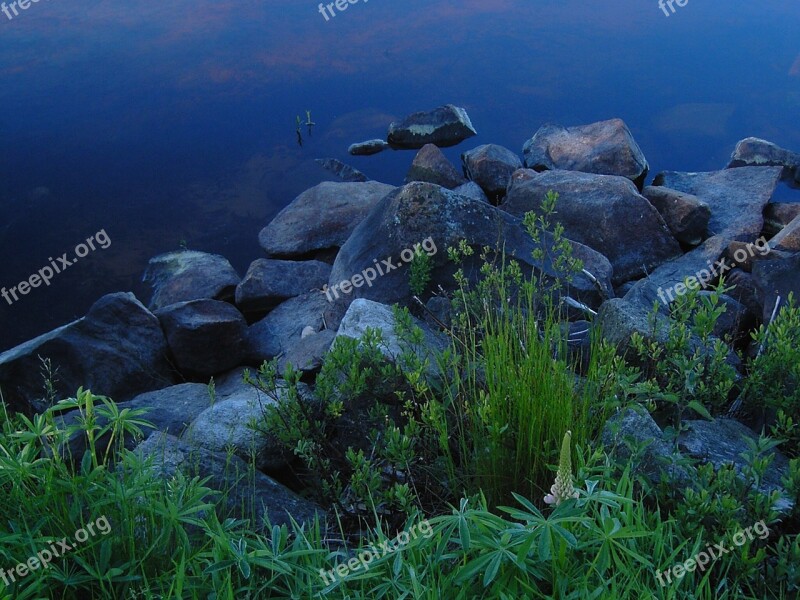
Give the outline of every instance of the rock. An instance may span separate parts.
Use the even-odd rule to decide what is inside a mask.
[[[738,142],[729,162],[728,168],[735,168],[745,166],[779,166],[784,168],[783,175],[789,177],[799,172],[800,164],[800,154],[782,148],[768,141],[750,136]]]
[[[418,149],[427,144],[434,144],[440,147],[449,147],[477,134],[465,109],[448,104],[430,111],[418,112],[410,115],[401,121],[391,123],[388,132],[388,142],[391,147],[402,149]]]
[[[314,251],[340,247],[348,238],[353,230],[382,198],[396,188],[377,182],[353,183],[323,182],[301,194],[279,213],[272,222],[260,232],[259,239],[261,245],[270,256],[301,257]]]
[[[613,283],[617,285],[631,279],[639,278],[663,263],[681,255],[681,249],[658,212],[636,189],[630,181],[623,177],[555,170],[538,173],[515,173],[506,198],[500,208],[520,218],[528,211],[541,212],[541,203],[550,189],[559,194],[553,220],[563,224],[565,237],[590,247],[606,256],[613,266]]]
[[[734,299],[746,307],[747,311],[752,317],[760,319],[763,312],[763,307],[758,298],[758,294],[756,284],[752,275],[741,269],[733,269],[728,275],[726,281],[727,286],[732,288],[726,293]]]
[[[689,278],[688,283],[696,288],[715,283],[725,267],[719,263],[729,241],[717,235],[705,241],[701,246],[674,260],[664,263],[644,278],[636,282],[624,296],[625,300],[637,304],[643,311],[650,311],[657,302],[660,311],[665,315],[669,315],[669,306],[675,298],[686,293],[685,279]]]
[[[507,255],[516,257],[530,273],[531,268],[548,276],[554,275],[551,264],[534,261],[531,255],[536,246],[518,219],[482,201],[476,201],[433,184],[415,182],[406,185],[386,197],[355,230],[338,254],[332,271],[328,293],[337,305],[348,306],[353,299],[361,297],[385,304],[410,301],[409,274],[408,262],[413,259],[415,245],[432,258],[431,285],[439,284],[452,288],[454,284],[452,277],[455,267],[443,250],[464,240],[471,246],[479,248],[485,245],[493,248],[504,242]],[[606,294],[612,294],[610,283],[611,266],[603,256],[581,244],[572,243],[573,252],[599,280]],[[580,274],[574,278],[571,290],[577,297],[591,303],[599,302],[598,290],[588,278]],[[549,235],[544,238],[548,248],[552,249],[552,239]]]
[[[259,365],[265,360],[269,360],[287,352],[301,340],[302,331],[309,326],[318,331],[324,327],[327,312],[331,310],[331,306],[322,292],[309,292],[286,301],[273,310],[262,320],[250,326],[247,334],[248,344],[248,362]]]
[[[307,326],[302,330],[301,335],[301,339],[305,339],[305,338],[315,334],[318,332],[311,326]]]
[[[348,151],[350,155],[361,156],[373,155],[381,152],[391,146],[385,141],[381,139],[373,139],[367,141],[353,144],[349,146]]]
[[[776,303],[777,297],[781,297],[781,306],[786,304],[789,293],[793,293],[795,298],[800,298],[800,251],[786,257],[776,257],[771,260],[761,260],[755,262],[752,270],[754,280],[763,309],[761,317],[764,322],[768,322]]]
[[[287,352],[281,356],[278,362],[278,371],[282,376],[290,363],[294,369],[305,374],[312,374],[318,372],[322,366],[324,358],[331,346],[336,335],[335,331],[326,329],[314,334],[303,337],[296,343],[290,346]]]
[[[188,444],[201,447],[212,452],[224,453],[231,447],[236,455],[248,462],[254,458],[256,468],[263,471],[278,470],[287,466],[291,456],[286,454],[278,440],[266,432],[266,411],[268,406],[273,406],[285,399],[286,393],[285,383],[279,389],[276,397],[272,397],[240,379],[238,383],[238,389],[223,399],[219,399],[195,418],[181,438]],[[309,395],[311,391],[303,384],[298,385],[304,394]]]
[[[191,445],[168,434],[158,434],[151,436],[137,447],[136,452],[140,458],[151,461],[148,471],[155,478],[166,481],[176,476],[178,472],[188,477],[210,478],[205,486],[223,493],[226,507],[219,512],[220,519],[230,513],[237,518],[251,518],[254,514],[258,516],[253,526],[258,531],[266,531],[269,525],[291,525],[292,518],[301,524],[310,524],[316,516],[324,517],[318,506],[300,497],[261,472],[252,470],[247,463],[237,456],[231,456],[223,452],[213,452]]]
[[[168,433],[178,437],[184,433],[191,422],[212,404],[208,385],[199,383],[185,383],[138,395],[130,401],[117,403],[118,411],[128,410],[147,409],[146,413],[140,418],[154,425],[154,430],[148,427],[142,428],[144,440],[155,432]],[[62,454],[70,457],[79,463],[88,446],[86,435],[75,434],[71,437],[66,448],[62,449]],[[60,428],[77,424],[82,417],[76,409],[61,416],[55,418]],[[95,440],[95,447],[98,452],[105,452],[110,438],[110,431]],[[134,440],[132,436],[126,435],[124,442],[125,448],[132,450],[140,440]],[[96,423],[102,428],[109,421],[101,415],[96,415]]]
[[[771,202],[766,207],[764,211],[764,220],[765,218],[764,230],[765,234],[771,237],[775,235],[786,226],[794,219],[800,215],[800,203],[775,203]]]
[[[494,144],[484,144],[461,155],[464,173],[470,180],[478,184],[488,196],[496,204],[504,197],[512,175],[514,171],[522,167],[522,162],[516,154],[505,147]]]
[[[621,119],[612,119],[587,125],[567,128],[554,124],[544,125],[524,146],[525,166],[538,171],[547,170],[567,170],[606,175],[616,175],[630,179],[641,189],[649,169],[649,165],[627,126]]]
[[[684,421],[686,429],[681,431],[678,441],[679,448],[683,453],[700,460],[713,464],[716,470],[724,465],[733,464],[740,477],[744,477],[743,473],[746,463],[741,454],[748,452],[749,446],[745,440],[756,441],[759,437],[743,424],[733,419],[719,418],[714,421],[696,420]],[[759,491],[768,494],[777,490],[782,496],[773,509],[784,514],[790,513],[794,504],[782,486],[781,479],[788,473],[789,463],[786,457],[775,449],[765,453],[774,457],[758,487]]]
[[[764,223],[763,210],[770,199],[780,178],[781,172],[780,167],[743,167],[712,172],[694,173],[664,172],[657,175],[653,183],[654,186],[664,186],[696,196],[710,207],[711,213],[708,229],[710,235],[717,235],[743,241],[754,241],[760,234]]]
[[[478,201],[489,203],[489,199],[479,185],[471,181],[457,187],[453,191],[456,193]]]
[[[328,280],[332,266],[317,260],[299,262],[267,259],[257,259],[250,266],[243,280],[236,288],[236,304],[244,314],[255,314],[267,312],[285,300],[322,287]]]
[[[426,321],[432,328],[449,328],[451,324],[452,303],[447,297],[441,296],[432,296],[426,304]]]
[[[751,327],[755,326],[755,319],[757,315],[750,312],[744,304],[727,294],[721,294],[719,297],[719,304],[725,306],[725,311],[721,314],[716,323],[712,333],[719,338],[725,340],[739,341],[746,337],[746,333]],[[697,295],[702,299],[711,297],[712,291],[702,291]]]
[[[328,171],[339,177],[343,182],[365,182],[369,180],[362,172],[334,158],[328,158],[324,159],[316,159],[315,161]]]
[[[675,238],[681,243],[693,246],[699,245],[703,240],[711,214],[710,209],[707,205],[694,196],[664,187],[645,186],[641,193],[660,213]]]
[[[241,313],[233,306],[227,303],[213,300],[196,300],[171,305],[156,312],[158,318],[165,333],[177,368],[188,378],[198,378],[207,380],[211,376],[228,370],[240,364],[245,354],[245,341],[247,330],[247,324]]]
[[[229,301],[233,299],[235,288],[241,279],[227,259],[221,256],[196,251],[182,250],[159,255],[150,260],[142,281],[150,283],[154,291],[149,306],[150,310],[156,310],[175,303],[200,299],[211,299]]]
[[[449,189],[453,189],[467,182],[466,181],[435,144],[427,144],[416,154],[404,183],[416,181],[433,183]]]
[[[601,436],[603,447],[621,464],[629,464],[633,456],[631,445],[635,449],[640,446],[644,446],[642,453],[638,455],[633,467],[633,474],[640,474],[648,479],[652,485],[657,485],[664,475],[671,487],[684,488],[693,486],[693,481],[696,475],[693,468],[680,465],[680,456],[665,439],[663,433],[648,412],[627,408],[610,419],[604,427]]]
[[[770,248],[788,252],[796,252],[800,251],[800,214],[796,218],[787,225],[776,235],[769,241]]]
[[[386,358],[394,362],[399,362],[405,349],[413,351],[420,361],[427,362],[427,367],[426,371],[431,379],[440,379],[440,374],[436,360],[437,353],[444,351],[449,345],[446,337],[441,333],[432,331],[424,322],[412,317],[413,325],[420,327],[423,333],[423,343],[410,347],[402,342],[395,330],[397,323],[392,307],[365,299],[355,299],[342,319],[336,338],[345,337],[361,339],[369,328],[381,331],[383,343],[379,348]]]
[[[36,338],[0,354],[0,388],[10,411],[31,414],[45,409],[40,357],[51,360],[53,368],[58,370],[53,382],[58,400],[74,396],[78,388],[90,389],[95,394],[108,396],[117,401],[126,401],[141,393],[166,387],[175,383],[175,375],[169,364],[167,343],[157,318],[130,293],[117,293],[104,296],[93,305],[85,317]]]

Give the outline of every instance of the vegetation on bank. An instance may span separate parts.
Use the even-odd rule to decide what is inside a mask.
[[[740,379],[727,360],[729,348],[711,335],[723,311],[724,281],[710,296],[689,292],[673,305],[673,317],[657,344],[637,335],[624,357],[594,333],[580,351],[570,341],[563,287],[581,270],[559,228],[548,221],[556,200],[549,195],[539,216],[530,215],[525,222],[535,242],[550,230],[555,243],[536,257],[552,264],[551,277],[528,273],[501,249],[450,248],[449,255],[459,265],[444,349],[427,346],[408,309],[395,311],[401,354],[387,361],[385,336],[371,330],[361,341],[338,337],[315,380],[313,400],[298,391],[301,374],[290,368],[279,380],[276,362],[265,364],[248,379],[266,393],[284,398],[258,425],[275,436],[295,458],[293,478],[300,490],[331,511],[327,521],[253,531],[258,515],[243,519],[224,513],[224,492],[211,491],[204,480],[188,475],[161,481],[124,443],[125,437],[146,435],[146,412],[122,410],[112,401],[83,390],[34,417],[5,414],[0,443],[0,566],[9,582],[0,589],[0,600],[50,598],[79,599],[232,598],[578,598],[793,598],[800,592],[800,511],[781,516],[773,509],[776,498],[756,490],[772,463],[767,451],[776,446],[792,460],[783,485],[796,504],[800,493],[800,310],[791,301],[773,320],[752,334],[762,352],[746,362],[746,378]],[[631,459],[619,464],[600,438],[610,416],[631,407],[654,414],[676,438],[685,419],[724,415],[735,399],[748,414],[760,414],[770,426],[749,454],[745,472],[699,464],[694,489],[654,483],[640,473],[642,447],[630,448]],[[111,534],[91,538],[49,564],[10,581],[10,570],[103,514],[112,525]],[[665,581],[663,573],[721,541],[728,549],[705,567]],[[430,292],[430,264],[412,263],[413,289],[420,296]],[[769,533],[737,545],[727,542],[735,533],[762,522]],[[67,439],[85,434],[88,448],[82,456],[64,456]],[[431,530],[400,544],[386,545],[425,521]],[[55,417],[67,410],[79,410],[82,419],[62,426]],[[378,549],[366,564],[357,559],[372,547]],[[352,565],[345,576],[332,576],[342,564]]]

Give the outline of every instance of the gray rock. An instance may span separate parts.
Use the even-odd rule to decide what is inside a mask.
[[[710,209],[707,205],[694,196],[664,187],[645,186],[642,191],[642,195],[649,200],[662,216],[670,230],[677,240],[682,243],[693,246],[699,245],[704,238],[711,214]]]
[[[211,376],[228,370],[240,364],[245,355],[245,341],[247,330],[247,324],[241,313],[233,306],[227,303],[213,300],[196,300],[171,305],[156,312],[158,318],[165,333],[176,367],[188,378],[197,378],[206,380]]]
[[[250,266],[245,276],[236,289],[236,304],[244,314],[254,314],[266,312],[288,299],[322,287],[327,282],[330,275],[331,265],[320,261],[290,261],[267,259],[257,259]]]
[[[363,183],[324,182],[302,193],[285,208],[260,232],[259,241],[268,254],[275,256],[298,257],[306,255],[314,251],[340,247],[348,238],[354,229],[381,199],[397,188],[380,183],[371,181]]]
[[[764,217],[765,221],[764,228],[764,233],[770,237],[775,235],[786,226],[794,219],[800,216],[800,203],[787,203],[771,202],[766,207],[764,211]]]
[[[350,155],[361,156],[373,155],[381,152],[391,146],[385,140],[379,139],[373,139],[367,141],[353,144],[349,146],[348,151]]]
[[[718,235],[742,241],[754,241],[760,234],[764,224],[763,210],[771,198],[781,175],[781,167],[742,167],[713,172],[693,173],[663,172],[656,176],[653,185],[664,186],[696,196],[710,207],[711,213],[708,229],[710,235]]]
[[[776,235],[769,241],[770,248],[788,252],[796,252],[800,251],[800,214],[795,219],[788,224]]]
[[[647,412],[628,408],[610,419],[604,427],[601,437],[604,448],[618,461],[625,464],[629,463],[633,455],[632,448],[635,449],[639,446],[645,446],[634,465],[634,473],[643,475],[654,485],[660,483],[663,474],[672,486],[681,488],[692,487],[695,474],[694,469],[678,464],[682,458],[665,439],[662,431]]]
[[[388,195],[357,228],[337,256],[331,276],[329,289],[336,305],[348,306],[353,299],[361,297],[386,304],[410,301],[409,264],[416,244],[432,259],[431,284],[453,288],[454,265],[446,256],[445,247],[457,245],[461,239],[474,247],[488,246],[493,248],[503,242],[508,257],[513,256],[523,264],[523,270],[532,268],[546,276],[554,276],[551,263],[534,261],[531,255],[536,247],[519,219],[482,201],[476,201],[433,184],[413,182]],[[574,255],[584,261],[585,268],[597,276],[607,295],[612,293],[610,284],[611,266],[603,256],[581,244],[572,243]],[[574,279],[569,291],[579,298],[591,303],[599,303],[598,290],[588,278],[578,274]],[[364,285],[363,278],[358,280],[359,286],[336,289],[332,287],[363,273],[372,278],[371,285]],[[544,243],[552,253],[552,238],[545,235]]]
[[[141,393],[169,386],[175,383],[175,375],[169,364],[167,343],[157,318],[130,293],[117,293],[104,296],[93,305],[85,317],[36,338],[0,354],[0,385],[5,401],[11,412],[38,413],[46,408],[41,400],[44,396],[40,358],[50,359],[53,367],[58,369],[54,384],[58,399],[74,396],[78,388],[90,389],[95,394],[108,396],[121,403]]]
[[[256,365],[288,352],[301,341],[302,330],[308,325],[318,331],[324,328],[328,313],[333,308],[322,292],[311,292],[288,300],[269,313],[264,319],[250,326],[247,336],[248,340],[248,360]]]
[[[485,144],[464,153],[461,156],[464,173],[472,181],[478,184],[496,205],[505,194],[513,173],[523,166],[519,157],[513,152],[505,147],[494,144]]]
[[[479,185],[471,181],[457,187],[453,191],[456,193],[478,201],[489,203],[489,199]]]
[[[758,439],[757,435],[743,424],[733,419],[719,418],[714,421],[692,420],[684,422],[688,429],[681,432],[678,441],[679,447],[682,452],[696,459],[713,464],[716,470],[727,464],[733,464],[740,477],[746,464],[741,455],[749,450],[747,439],[754,441]],[[772,509],[784,514],[790,513],[794,504],[782,486],[781,479],[788,473],[789,462],[783,454],[774,449],[766,453],[774,457],[758,488],[761,492],[768,494],[774,491],[780,492],[781,498]]]
[[[446,147],[455,145],[468,138],[477,134],[465,109],[448,104],[432,110],[414,113],[399,122],[390,123],[388,134],[388,144],[394,148],[405,149],[418,149],[427,144],[434,144],[440,147]]]
[[[252,470],[240,457],[210,451],[191,445],[168,434],[158,434],[151,436],[136,448],[136,453],[143,459],[149,461],[148,473],[159,480],[168,480],[176,476],[179,472],[188,477],[208,478],[207,486],[222,493],[225,500],[225,507],[220,507],[219,516],[231,514],[238,518],[252,518],[255,514],[256,522],[252,524],[257,531],[266,531],[268,524],[291,526],[291,519],[309,524],[318,516],[322,519],[324,515],[318,506],[300,497],[261,472]]]
[[[283,374],[290,363],[295,370],[305,374],[318,372],[322,366],[324,358],[331,346],[336,336],[336,331],[326,329],[304,337],[289,347],[286,353],[281,356],[278,362],[278,373]]]
[[[613,266],[613,283],[617,285],[644,275],[663,263],[681,255],[681,249],[660,215],[650,202],[640,195],[632,183],[623,177],[568,171],[554,170],[540,173],[518,172],[514,175],[505,200],[500,208],[520,218],[528,211],[541,212],[541,203],[550,189],[559,194],[553,219],[563,225],[565,237],[590,247],[606,256]]]
[[[536,170],[570,170],[605,175],[616,175],[630,179],[641,189],[649,169],[649,165],[627,126],[621,119],[613,119],[586,125],[568,128],[553,124],[545,124],[524,146],[525,166]]]
[[[426,322],[431,326],[435,328],[449,328],[451,325],[451,319],[452,307],[451,300],[443,296],[432,296],[426,304],[427,313],[426,314]]]
[[[150,310],[156,310],[175,303],[200,299],[212,299],[228,301],[233,299],[235,288],[241,279],[227,259],[221,256],[196,251],[182,250],[160,255],[150,259],[142,281],[150,283],[154,291],[149,306]]]
[[[416,155],[405,179],[405,183],[416,181],[433,183],[451,189],[463,185],[466,181],[436,145],[427,143]]]
[[[745,166],[778,166],[783,167],[785,176],[797,175],[800,164],[800,154],[782,148],[768,141],[753,137],[748,137],[738,142],[728,164],[728,168],[735,168]]]
[[[327,158],[325,159],[316,159],[315,162],[321,165],[323,168],[337,176],[344,182],[365,182],[369,180],[362,172],[334,158]]]
[[[771,255],[772,260],[761,260],[754,263],[752,274],[758,291],[758,296],[763,308],[761,317],[764,322],[768,323],[779,295],[781,299],[781,306],[786,304],[789,293],[793,293],[795,299],[800,298],[800,251],[785,257],[778,257],[774,251]]]

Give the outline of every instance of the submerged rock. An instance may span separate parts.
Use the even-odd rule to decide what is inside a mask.
[[[233,300],[235,288],[241,279],[225,257],[198,251],[182,250],[160,255],[150,259],[142,281],[150,283],[154,291],[149,307],[152,311],[174,303],[200,299]]]
[[[414,113],[399,122],[390,123],[388,134],[388,144],[394,148],[403,149],[418,149],[427,144],[434,144],[440,147],[449,147],[477,134],[465,109],[448,104],[432,110]]]
[[[349,154],[357,156],[364,156],[377,154],[390,147],[388,143],[381,139],[373,139],[367,141],[353,144],[349,146],[348,150]]]
[[[449,189],[453,189],[467,182],[435,144],[426,144],[417,154],[405,179],[406,184],[415,181],[433,183]]]
[[[515,173],[504,202],[499,208],[521,218],[528,211],[541,212],[541,204],[549,190],[560,194],[552,219],[563,224],[565,236],[591,248],[607,257],[613,267],[613,283],[617,285],[644,275],[666,261],[681,255],[681,249],[660,215],[650,202],[640,195],[631,181],[623,177],[557,170],[538,173],[528,170]]]
[[[696,196],[710,207],[711,213],[708,228],[709,235],[718,235],[742,241],[754,241],[760,234],[764,224],[763,211],[773,194],[781,175],[781,167],[742,167],[711,172],[691,173],[673,172],[669,171],[658,174],[653,182],[653,186],[664,186]]]
[[[169,363],[167,341],[156,317],[130,293],[116,293],[104,296],[93,305],[85,317],[36,338],[0,354],[0,384],[5,402],[12,412],[40,412],[46,408],[42,399],[44,394],[40,359],[50,359],[53,368],[58,370],[53,382],[57,399],[72,397],[80,386],[98,395],[106,395],[117,401],[125,401],[141,393],[166,387],[175,383],[175,375]]]
[[[323,168],[339,177],[343,182],[365,182],[369,180],[362,172],[334,158],[327,158],[325,159],[316,159],[316,162],[322,166]]]
[[[260,244],[269,255],[298,258],[314,251],[340,247],[347,239],[358,224],[381,199],[396,188],[385,184],[371,181],[362,183],[324,182],[302,193],[277,215],[259,234]]]
[[[605,175],[616,175],[630,179],[641,189],[649,169],[648,163],[628,127],[622,120],[617,118],[592,124],[567,128],[556,124],[545,124],[536,133],[524,146],[523,150],[526,167],[539,171],[556,169],[577,171]]]

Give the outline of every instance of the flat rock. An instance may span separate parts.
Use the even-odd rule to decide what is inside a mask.
[[[433,183],[449,189],[453,189],[463,184],[467,181],[456,169],[435,144],[426,144],[416,155],[405,179],[405,183],[416,181]]]
[[[166,387],[175,383],[175,374],[170,365],[167,341],[156,317],[130,293],[116,293],[104,296],[93,305],[85,317],[36,338],[0,354],[0,387],[10,411],[29,413],[45,410],[40,357],[51,360],[53,368],[59,369],[54,384],[58,399],[72,397],[80,386],[98,395],[106,395],[119,402],[126,401],[141,393]]]
[[[673,235],[679,242],[693,246],[699,245],[705,236],[711,214],[709,206],[694,196],[665,187],[645,186],[641,193],[660,213]]]
[[[301,257],[315,251],[341,247],[354,229],[381,199],[397,188],[380,183],[371,181],[362,183],[324,182],[302,193],[277,215],[259,234],[259,242],[268,254],[278,257]]]
[[[154,292],[149,305],[150,310],[156,310],[175,303],[200,299],[232,300],[240,278],[227,259],[221,256],[197,251],[181,250],[160,255],[151,259],[142,280],[151,284]]]
[[[623,177],[569,171],[555,170],[538,173],[531,170],[522,170],[515,173],[501,209],[520,218],[530,211],[541,212],[541,202],[550,190],[559,194],[553,219],[564,226],[564,235],[570,239],[585,245],[606,256],[613,266],[613,284],[618,285],[628,280],[639,278],[663,263],[681,255],[681,249],[659,213],[648,200],[641,196],[631,181]]]
[[[236,305],[246,314],[266,312],[288,299],[322,287],[328,280],[332,265],[319,261],[292,261],[268,259],[257,259],[250,266],[245,276],[236,289]]]
[[[220,507],[219,516],[231,514],[238,518],[250,518],[255,514],[258,520],[252,526],[259,531],[266,531],[269,525],[286,525],[291,527],[291,520],[309,524],[318,516],[322,519],[324,515],[318,506],[304,499],[261,472],[251,469],[246,462],[237,456],[231,456],[224,452],[214,452],[192,445],[169,434],[151,435],[135,449],[139,457],[149,462],[148,472],[155,478],[166,481],[176,476],[179,472],[188,477],[208,478],[207,487],[223,493],[226,500],[224,508]]]
[[[523,150],[526,167],[537,170],[568,170],[607,175],[616,175],[630,179],[641,189],[649,169],[649,165],[627,126],[622,120],[617,118],[592,124],[567,128],[556,124],[547,124],[541,127],[525,145]]]
[[[781,167],[742,167],[720,171],[696,173],[664,172],[657,175],[653,183],[656,186],[664,186],[696,196],[710,207],[711,213],[708,229],[710,235],[718,235],[742,241],[753,241],[759,236],[764,225],[763,212],[765,207],[770,200],[781,175]]]
[[[373,139],[362,142],[353,144],[349,146],[348,151],[350,155],[361,156],[373,155],[381,152],[390,147],[386,141],[381,139]]]
[[[450,104],[432,110],[414,113],[399,122],[390,123],[387,140],[391,147],[401,149],[418,149],[427,144],[434,144],[440,147],[449,147],[477,134],[465,109]]]
[[[240,364],[245,356],[245,341],[247,330],[247,324],[242,314],[231,304],[214,300],[196,300],[171,305],[155,312],[166,335],[172,356],[178,369],[188,378],[208,380],[210,376],[224,372]]]
[[[530,256],[536,247],[519,219],[484,202],[474,200],[433,184],[415,182],[406,185],[386,197],[354,231],[351,237],[341,249],[334,264],[328,290],[335,303],[347,306],[356,298],[362,297],[385,304],[407,303],[412,299],[409,284],[409,263],[413,258],[415,245],[432,260],[431,285],[454,286],[452,274],[455,268],[444,250],[464,239],[471,246],[479,248],[486,246],[495,248],[499,242],[504,244],[507,255],[521,261],[524,270],[527,266],[548,277],[555,274],[548,259],[541,263]],[[611,266],[602,255],[581,244],[572,243],[574,256],[583,260],[585,267],[597,277],[607,294],[612,294],[610,283]],[[580,274],[574,278],[570,292],[590,303],[598,303],[600,299],[597,289],[589,279]],[[552,253],[552,238],[545,235],[544,243]],[[341,285],[343,281],[352,282],[345,290]],[[364,285],[367,277],[371,278],[370,285]]]
[[[523,166],[519,157],[512,151],[502,146],[494,144],[486,144],[477,147],[461,155],[464,174],[472,181],[478,184],[492,201],[497,204],[505,194],[513,173]]]

